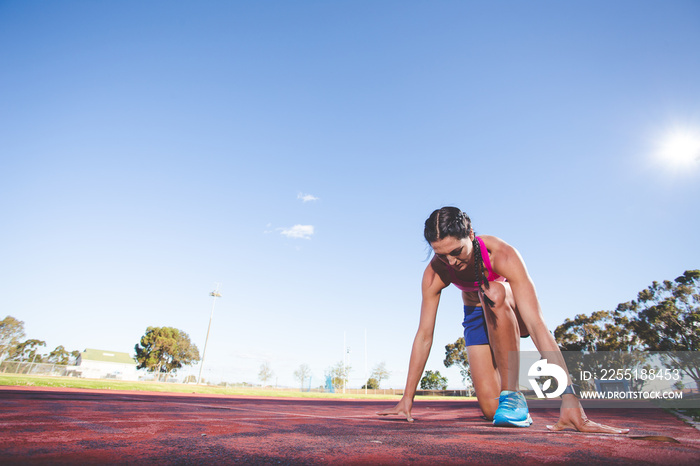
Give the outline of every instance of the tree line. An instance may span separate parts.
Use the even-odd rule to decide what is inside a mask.
[[[148,327],[145,334],[135,348],[138,367],[157,374],[170,374],[183,367],[199,360],[199,354],[196,345],[191,343],[188,335],[183,331],[170,327]],[[25,339],[24,322],[8,315],[0,323],[0,361],[10,361],[24,363],[49,363],[61,365],[75,365],[81,352],[77,350],[69,351],[62,345],[58,346],[48,354],[43,354],[39,351],[46,346],[46,342],[38,339]]]
[[[150,326],[134,348],[137,367],[155,375],[158,381],[176,374],[179,369],[201,361],[199,350],[185,331],[172,327],[158,327]],[[46,341],[35,339],[25,339],[24,322],[8,315],[0,323],[0,360],[34,363],[51,363],[63,365],[76,364],[81,351],[68,351],[61,344],[47,355],[40,353],[40,349],[46,346]],[[338,389],[347,384],[351,367],[341,361],[326,370],[325,376],[330,377],[333,387]],[[367,382],[362,388],[378,389],[382,381],[391,374],[381,362],[373,370]],[[293,374],[302,389],[311,376],[311,370],[308,365],[302,364]],[[265,362],[261,365],[258,377],[265,385],[274,375],[269,363]],[[189,376],[184,382],[196,382],[195,376]]]
[[[325,371],[324,376],[330,380],[331,386],[335,389],[341,389],[348,384],[351,366],[340,361]],[[374,367],[367,381],[361,388],[364,389],[380,389],[381,381],[388,378],[391,372],[386,369],[385,363],[381,362]],[[307,384],[310,384],[312,373],[311,368],[306,364],[302,364],[293,373],[294,377],[299,383],[301,389],[310,388]],[[269,362],[264,362],[260,367],[258,377],[264,385],[275,376],[271,368]]]
[[[68,365],[75,362],[80,354],[78,350],[68,351],[64,346],[59,345],[47,355],[45,355],[39,352],[40,348],[46,347],[46,341],[35,339],[29,339],[23,340],[25,336],[24,322],[8,315],[0,323],[0,361],[6,361],[37,363],[49,363],[63,365]]]

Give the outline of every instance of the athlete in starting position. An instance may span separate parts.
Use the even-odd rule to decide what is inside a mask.
[[[475,236],[469,217],[456,207],[445,207],[433,212],[426,221],[424,235],[435,254],[424,272],[422,283],[422,301],[419,327],[413,344],[404,395],[397,405],[377,414],[405,416],[408,421],[412,421],[411,411],[416,390],[430,352],[439,301],[442,290],[452,283],[462,291],[465,313],[464,334],[470,368],[479,406],[487,419],[499,426],[528,427],[532,422],[524,396],[518,391],[519,361],[519,338],[530,335],[540,354],[553,364],[560,366],[568,374],[563,357],[552,335],[546,327],[533,284],[522,258],[516,249],[495,236]],[[580,404],[570,379],[563,395],[559,421],[548,429],[556,431],[571,428],[584,432],[627,433],[630,429],[620,429],[595,423],[587,418]]]

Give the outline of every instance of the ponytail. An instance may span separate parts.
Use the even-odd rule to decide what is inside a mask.
[[[484,287],[487,291],[490,287],[488,280],[488,277],[485,277],[484,265],[483,261],[483,257],[481,253],[480,244],[476,237],[475,237],[473,241],[474,260],[477,271],[477,279],[482,296],[484,301],[486,301],[490,306],[494,306],[495,304],[491,299],[486,296]]]

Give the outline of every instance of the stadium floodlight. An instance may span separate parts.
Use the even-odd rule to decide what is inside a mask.
[[[218,290],[219,290],[220,283],[216,283],[216,289],[209,294],[214,298],[211,312],[209,322],[207,333],[205,341],[205,344],[200,365],[199,375],[197,383],[200,386],[202,378],[202,373],[207,346],[212,322],[214,309],[216,301],[216,298],[221,297],[221,295]]]

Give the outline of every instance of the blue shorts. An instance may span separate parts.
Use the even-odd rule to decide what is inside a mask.
[[[464,307],[464,322],[463,320],[465,346],[489,344],[488,335],[483,309],[481,306],[465,306]]]

